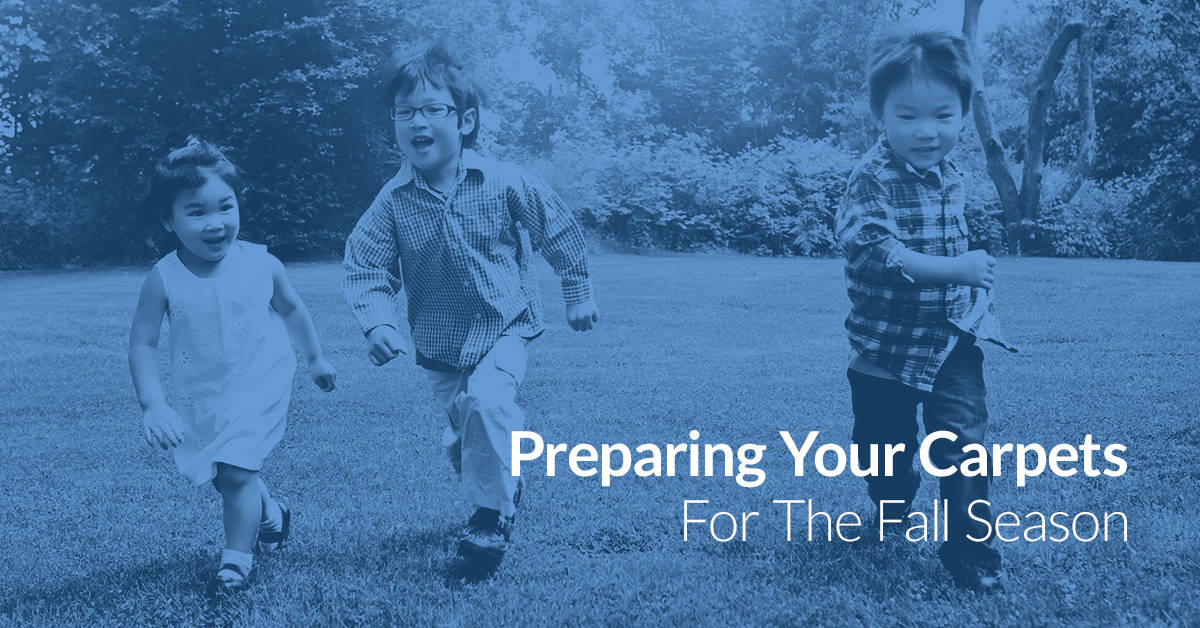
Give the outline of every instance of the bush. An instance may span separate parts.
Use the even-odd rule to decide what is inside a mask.
[[[1200,261],[1200,168],[1195,161],[1184,163],[1152,164],[1147,173],[1136,185],[1127,186],[1133,191],[1128,211],[1123,214],[1121,246],[1123,254],[1126,250],[1130,256],[1180,261]],[[1194,155],[1200,156],[1200,140],[1190,147]]]
[[[763,147],[749,148],[732,157],[711,147],[702,137],[661,132],[618,147],[605,137],[556,138],[556,147],[550,161],[533,164],[578,212],[586,225],[605,236],[634,247],[655,247],[680,251],[719,247],[755,254],[782,255],[829,255],[837,250],[832,221],[854,158],[827,142],[785,136]]]
[[[983,166],[973,166],[966,168],[963,184],[965,195],[965,212],[969,233],[969,248],[984,250],[994,255],[1000,255],[1008,253],[1006,233],[1002,220],[1003,214],[994,184],[988,176]]]
[[[43,259],[53,259],[57,265],[65,266],[76,265],[89,257],[85,248],[94,234],[88,223],[89,218],[94,221],[95,217],[81,208],[81,204],[64,196],[58,187],[40,186],[27,179],[22,178],[0,184],[0,231],[3,235],[3,243],[0,247],[0,270],[31,268],[44,264]]]
[[[1080,207],[1077,203],[1066,204],[1052,201],[1041,213],[1035,223],[1031,236],[1034,241],[1040,243],[1039,251],[1056,256],[1071,257],[1106,257],[1110,255],[1113,248],[1100,217],[1087,208]]]
[[[1064,178],[1061,173],[1054,172],[1046,191],[1052,193],[1031,229],[1033,240],[1038,243],[1037,253],[1068,257],[1134,257],[1145,252],[1137,233],[1138,229],[1131,218],[1130,209],[1134,206],[1139,187],[1131,181],[1121,180],[1103,183],[1086,180],[1071,200],[1065,204],[1056,200],[1058,186],[1052,185]]]

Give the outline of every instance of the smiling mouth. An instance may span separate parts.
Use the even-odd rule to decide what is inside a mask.
[[[222,243],[226,240],[225,236],[220,236],[218,237],[202,238],[203,242],[210,245],[218,245]]]
[[[410,142],[414,147],[420,149],[427,148],[433,144],[433,138],[426,136],[416,136],[411,139]]]

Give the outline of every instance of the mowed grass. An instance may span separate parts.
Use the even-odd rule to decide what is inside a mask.
[[[292,278],[313,314],[328,356],[340,368],[337,391],[323,395],[298,371],[286,438],[267,461],[266,480],[295,510],[294,536],[283,552],[259,558],[255,588],[229,602],[211,603],[203,594],[222,543],[218,495],[181,479],[167,453],[146,447],[126,366],[126,336],[143,270],[1,274],[4,393],[0,398],[4,474],[0,478],[0,623],[470,624],[645,623],[652,624],[859,623],[1194,623],[1200,620],[1200,466],[1200,380],[1200,265],[1125,261],[1002,259],[999,269],[999,312],[1019,355],[985,347],[992,442],[1078,444],[1090,432],[1098,443],[1126,443],[1129,472],[1121,478],[1039,477],[1019,489],[1011,472],[992,482],[996,511],[1125,511],[1130,541],[1005,544],[1005,593],[986,597],[955,590],[940,569],[934,543],[847,544],[784,538],[784,516],[772,499],[811,499],[825,512],[871,511],[861,479],[792,476],[792,460],[776,432],[821,430],[821,441],[848,444],[851,421],[842,320],[847,307],[838,260],[602,255],[592,260],[602,324],[590,334],[572,333],[565,325],[556,280],[543,265],[542,286],[550,328],[533,346],[529,375],[521,394],[531,427],[552,443],[685,443],[692,428],[703,442],[766,444],[766,484],[747,490],[728,478],[618,478],[610,488],[564,472],[546,478],[543,465],[525,469],[529,485],[512,548],[495,576],[477,583],[458,578],[453,570],[457,532],[469,514],[438,444],[443,424],[422,371],[409,362],[373,368],[340,293],[337,264],[291,265]],[[717,543],[699,525],[682,541],[682,502],[708,498],[698,513],[758,511],[744,542]],[[917,505],[930,509],[937,483],[926,476]]]

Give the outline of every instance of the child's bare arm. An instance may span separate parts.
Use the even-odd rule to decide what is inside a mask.
[[[176,446],[183,441],[182,425],[178,416],[167,402],[157,370],[157,350],[162,319],[167,307],[166,295],[158,269],[153,269],[146,278],[142,286],[131,327],[129,346],[129,365],[134,386],[143,414],[143,435],[147,443],[165,448]]]
[[[396,328],[389,324],[383,324],[370,329],[367,334],[368,356],[371,362],[377,366],[382,366],[400,354],[407,354],[411,351],[406,345],[403,335]]]
[[[599,321],[599,317],[598,310],[593,300],[589,298],[587,301],[566,305],[566,316],[569,326],[576,331],[587,331],[592,329],[593,325]]]
[[[942,285],[952,283],[958,283],[990,289],[994,281],[995,258],[981,250],[974,250],[955,257],[947,257],[922,254],[907,248],[897,249],[896,257],[903,266],[904,271],[915,283]]]
[[[336,369],[325,358],[310,314],[303,302],[292,286],[284,268],[277,258],[270,256],[274,286],[274,293],[271,300],[271,306],[282,316],[292,341],[298,346],[306,361],[310,376],[316,385],[325,392],[333,391],[335,385]]]

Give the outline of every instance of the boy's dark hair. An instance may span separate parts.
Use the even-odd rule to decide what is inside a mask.
[[[246,187],[239,171],[215,144],[190,135],[185,146],[173,150],[155,166],[151,179],[150,190],[143,203],[144,217],[148,225],[158,225],[161,221],[169,219],[174,201],[180,191],[202,187],[210,176],[217,176],[233,190],[240,205]]]
[[[973,88],[968,45],[963,37],[944,30],[895,30],[884,33],[872,42],[868,75],[871,112],[881,118],[883,104],[889,92],[902,83],[916,77],[930,77],[953,87],[959,95],[964,116],[969,110]]]
[[[390,60],[385,71],[385,107],[390,111],[397,93],[408,94],[420,83],[425,83],[433,87],[447,89],[453,98],[459,125],[462,125],[464,111],[476,109],[476,127],[462,139],[462,148],[471,148],[475,145],[479,130],[479,111],[483,101],[482,91],[465,67],[454,58],[446,41],[441,40],[437,42],[399,51]]]

